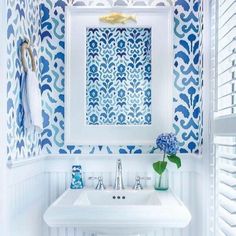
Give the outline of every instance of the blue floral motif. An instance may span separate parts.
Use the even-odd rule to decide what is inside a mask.
[[[90,70],[92,73],[96,73],[98,70],[97,66],[94,64],[90,66]]]
[[[118,117],[118,124],[120,125],[124,125],[125,123],[125,118],[126,118],[124,114],[120,114]]]
[[[145,70],[144,75],[145,77],[143,78],[149,82],[151,81],[151,65],[149,64],[145,66]]]
[[[94,114],[93,113],[90,117],[90,123],[95,124],[97,124],[98,120],[98,117]]]
[[[92,49],[93,50],[97,48],[97,41],[93,40],[91,40],[89,44],[90,49]]]
[[[118,69],[118,72],[121,73],[125,72],[125,66],[122,64],[120,64],[117,69]]]
[[[167,154],[176,154],[179,149],[179,144],[177,140],[176,135],[172,133],[162,133],[157,137],[156,142],[157,148],[158,148],[162,151]]]
[[[150,96],[151,98],[151,89],[147,89],[146,91],[145,89],[145,96],[149,98]]]
[[[118,96],[121,98],[124,98],[125,96],[125,90],[124,89],[120,89],[118,92]]]
[[[97,90],[93,89],[92,89],[87,96],[89,96],[89,106],[92,106],[93,108],[99,105],[98,93]],[[93,120],[92,122],[94,123]]]
[[[125,66],[122,64],[120,64],[117,69],[117,80],[122,83],[122,82],[126,80],[126,76],[127,74],[125,70],[126,70]]]
[[[151,89],[149,89],[145,90],[144,94],[145,92],[144,104],[149,107],[151,106]]]
[[[117,56],[125,58],[123,57],[127,55],[126,50],[127,52],[126,47],[126,42],[122,39],[118,41],[117,46],[116,53],[117,51]],[[123,32],[123,30],[120,31]]]
[[[125,41],[121,39],[120,41],[119,39],[117,46],[118,44],[118,48],[122,49],[125,48]]]
[[[98,81],[99,77],[98,69],[97,65],[93,64],[89,67],[89,73],[88,71],[89,79],[89,80],[93,82],[93,83],[96,82],[97,79]]]
[[[120,106],[121,107],[126,105],[127,98],[126,97],[126,91],[124,89],[120,89],[118,92],[117,105],[118,106]],[[120,125],[120,122],[119,123]]]
[[[89,97],[96,98],[98,94],[98,92],[94,89],[92,89],[89,94],[91,96]]]
[[[146,115],[145,116],[145,124],[147,124],[151,123],[151,114],[150,113]]]
[[[92,57],[93,58],[97,56],[98,56],[98,52],[99,52],[98,48],[98,44],[97,41],[93,40],[91,40],[87,46],[89,48],[87,52],[88,56]]]

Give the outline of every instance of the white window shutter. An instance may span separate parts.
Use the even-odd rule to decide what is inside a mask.
[[[214,102],[215,106],[214,119],[214,145],[215,149],[214,160],[214,183],[215,191],[214,189],[215,225],[214,236],[236,236],[236,0],[212,0],[211,4],[211,75],[214,86]]]

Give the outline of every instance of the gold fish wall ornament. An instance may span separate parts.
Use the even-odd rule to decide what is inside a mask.
[[[111,13],[107,15],[105,15],[100,17],[99,20],[106,23],[114,24],[118,24],[120,23],[125,24],[126,22],[131,20],[132,21],[136,22],[136,16],[134,15],[129,15],[121,13],[119,13],[113,12],[115,13]]]

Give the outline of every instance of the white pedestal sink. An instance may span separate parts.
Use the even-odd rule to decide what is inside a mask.
[[[45,222],[51,227],[78,227],[82,230],[89,232],[95,232],[99,234],[120,235],[126,235],[143,233],[153,231],[159,228],[183,228],[187,226],[191,219],[190,213],[184,205],[170,190],[161,192],[150,189],[137,191],[133,190],[110,190],[98,191],[89,189],[77,190],[73,190],[69,189],[58,198],[46,211],[44,215]]]

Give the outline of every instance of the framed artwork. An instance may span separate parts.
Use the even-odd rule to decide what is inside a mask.
[[[172,51],[172,12],[171,7],[139,8],[88,8],[66,7],[66,28],[65,89],[65,140],[66,144],[93,145],[126,145],[151,144],[159,132],[169,132],[172,128],[172,64],[173,60]]]

